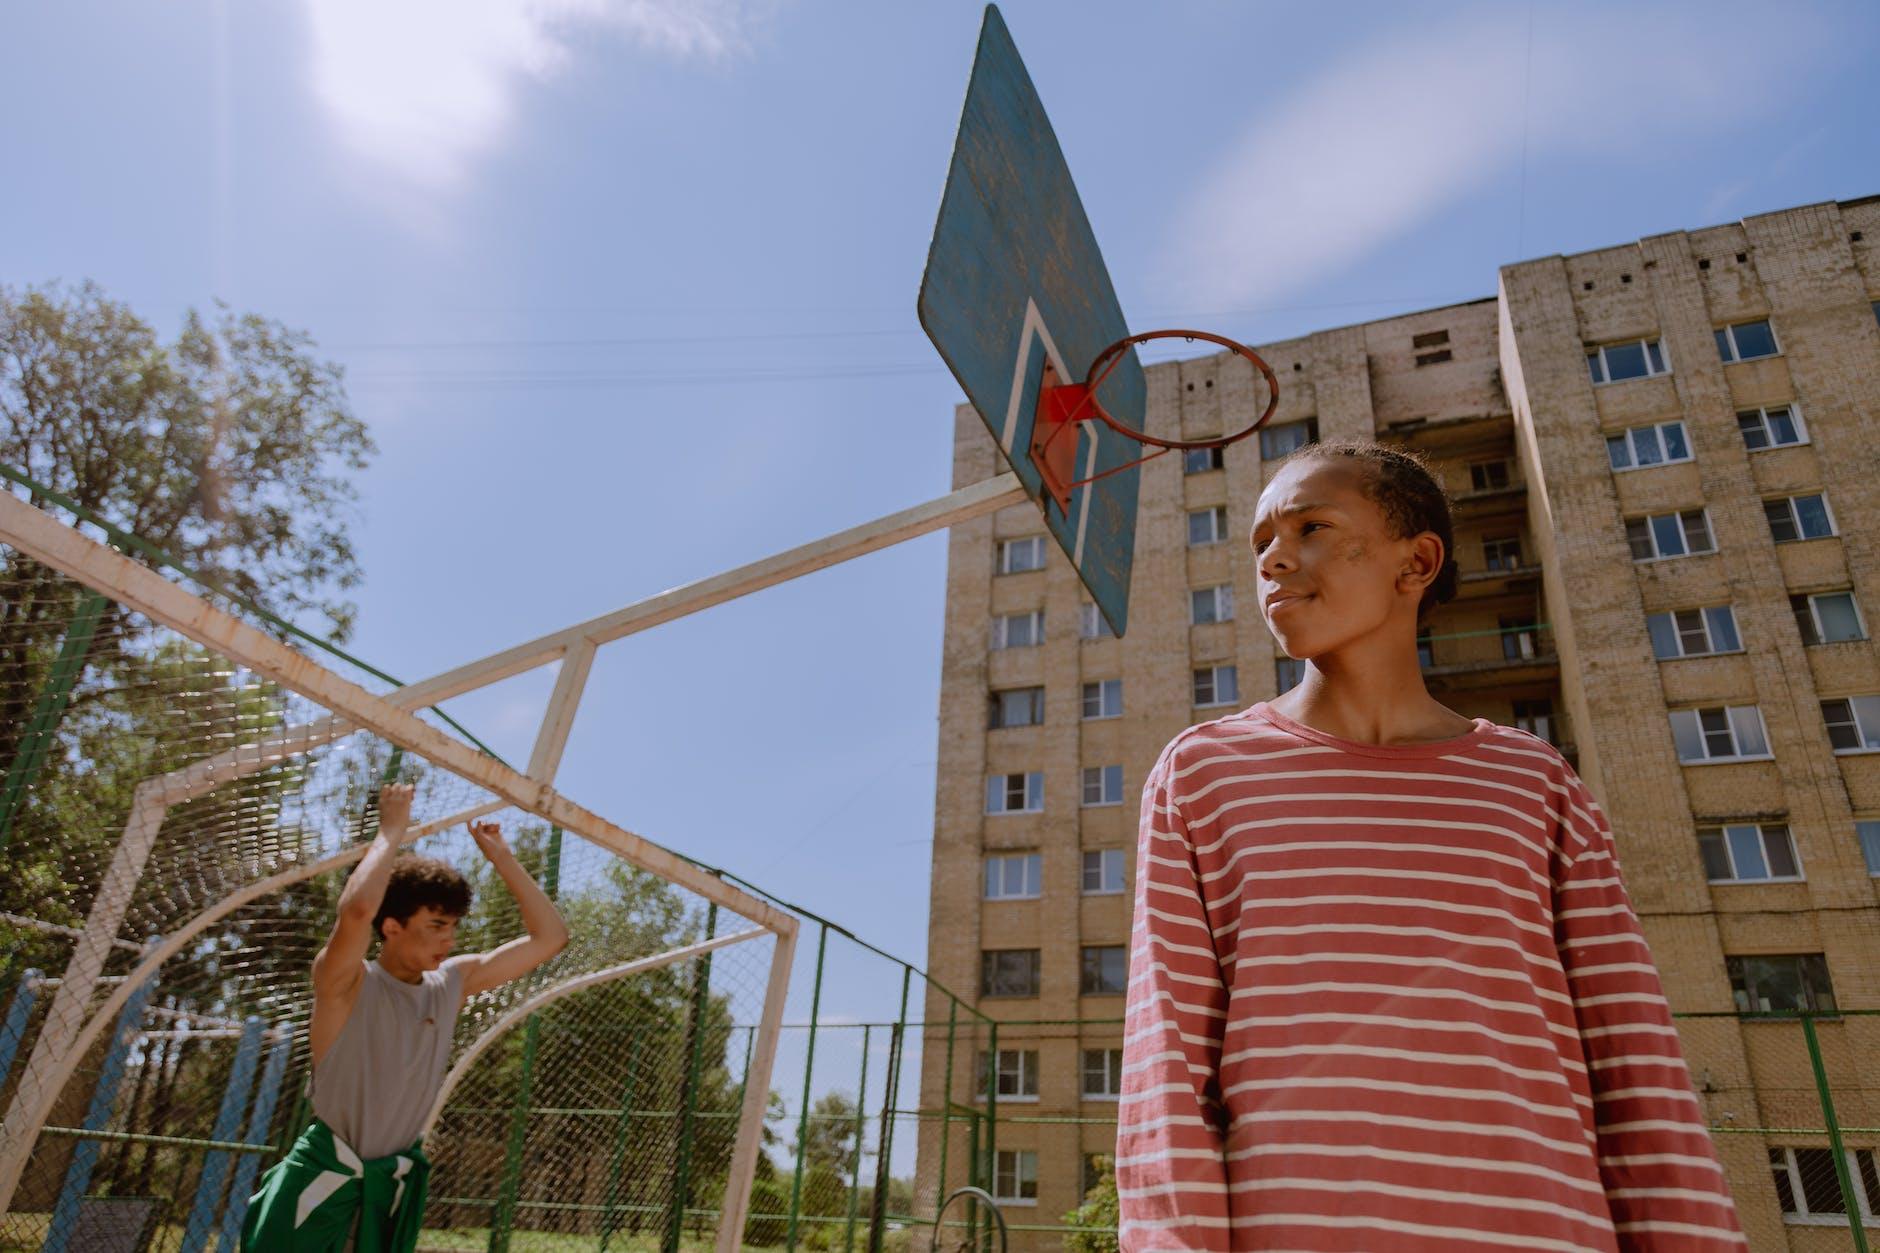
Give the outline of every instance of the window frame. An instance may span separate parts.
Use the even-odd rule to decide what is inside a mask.
[[[1664,513],[1626,516],[1623,520],[1631,559],[1637,565],[1716,554],[1718,550],[1715,533],[1708,516],[1708,506],[1702,506],[1695,509],[1685,509]],[[1660,519],[1676,519],[1679,536],[1686,545],[1685,552],[1665,553],[1659,550],[1658,531],[1653,524]],[[1690,550],[1688,526],[1693,515],[1700,520],[1710,547],[1699,550]],[[1637,555],[1632,529],[1634,523],[1643,523],[1654,555],[1644,557]]]
[[[1519,534],[1510,536],[1482,536],[1482,546],[1485,571],[1502,573],[1511,572],[1522,568],[1524,561]],[[1514,558],[1513,564],[1503,564],[1504,549],[1499,548],[1491,549],[1491,546],[1512,546]]]
[[[976,1103],[988,1103],[991,1097],[990,1083],[1002,1084],[1006,1077],[1006,1058],[1017,1059],[1013,1074],[1014,1085],[1018,1090],[1010,1093],[1000,1090],[997,1094],[998,1104],[1039,1102],[1039,1051],[1035,1049],[1011,1049],[999,1048],[996,1062],[988,1067],[988,1050],[979,1050],[977,1057],[978,1073],[975,1077],[974,1099]],[[1031,1091],[1025,1091],[1028,1082]]]
[[[1118,638],[1099,608],[1094,602],[1083,602],[1080,607],[1079,636],[1080,640],[1085,642]]]
[[[1043,608],[1015,613],[994,615],[992,621],[990,649],[994,651],[1042,646],[1044,642],[1045,614]],[[1011,623],[1024,620],[1031,635],[1030,641],[1021,643],[1012,642]]]
[[[1320,441],[1317,415],[1312,415],[1260,428],[1260,454],[1263,462],[1277,461],[1301,448]],[[1277,452],[1271,451],[1271,437],[1283,431],[1289,432],[1295,428],[1302,428],[1305,433],[1305,440]]]
[[[1190,626],[1202,626],[1231,622],[1236,619],[1232,583],[1222,583],[1200,588],[1190,588]],[[1212,606],[1209,612],[1215,615],[1204,620],[1201,615],[1204,596]]]
[[[1237,705],[1240,699],[1238,691],[1237,666],[1233,663],[1217,663],[1212,665],[1191,669],[1191,696],[1193,708],[1214,708]],[[1200,699],[1202,677],[1205,673],[1208,677],[1208,681],[1212,694],[1211,699],[1204,701]],[[1221,677],[1224,672],[1228,677],[1227,687],[1232,691],[1223,696]]]
[[[1118,677],[1082,682],[1080,696],[1081,722],[1100,721],[1121,718],[1124,712],[1123,681]],[[1114,709],[1111,710],[1108,698],[1113,690],[1115,697]],[[1093,691],[1096,698],[1095,713],[1091,712]]]
[[[1880,693],[1858,693],[1845,696],[1822,698],[1819,703],[1835,756],[1853,756],[1880,752]],[[1859,743],[1850,747],[1833,747],[1833,727],[1844,724],[1830,718],[1828,707],[1832,704],[1845,704],[1849,710],[1845,724],[1852,725]],[[1860,715],[1863,708],[1870,710],[1871,723]]]
[[[1123,804],[1122,766],[1118,764],[1080,768],[1080,808],[1098,808],[1119,806]],[[1096,784],[1095,794],[1099,799],[1091,800],[1093,776]],[[1114,789],[1109,785],[1114,781]]]
[[[1124,1049],[1120,1048],[1094,1048],[1080,1047],[1079,1086],[1080,1099],[1088,1101],[1119,1101],[1121,1094]],[[1101,1071],[1102,1084],[1094,1091],[1090,1085],[1092,1074]],[[1093,1070],[1091,1063],[1093,1057],[1099,1058],[1097,1070]]]
[[[1668,711],[1675,745],[1681,767],[1754,761],[1773,760],[1766,723],[1757,704],[1737,705],[1725,704],[1675,709]],[[1678,729],[1680,716],[1689,716],[1695,719],[1695,733],[1708,751],[1708,736],[1717,732],[1705,727],[1702,715],[1714,711],[1724,712],[1726,727],[1733,746],[1737,751],[1727,755],[1710,755],[1688,758],[1683,755]],[[1743,753],[1737,713],[1746,711],[1754,716],[1763,747],[1760,753]]]
[[[1509,491],[1517,485],[1510,459],[1503,457],[1468,462],[1467,466],[1470,477],[1470,493]],[[1498,484],[1489,481],[1496,476],[1491,472],[1498,468],[1502,481]],[[1483,485],[1478,485],[1477,479],[1483,480]]]
[[[1122,895],[1128,893],[1127,864],[1127,849],[1120,848],[1083,849],[1080,864],[1080,896],[1099,896]],[[1102,886],[1107,880],[1105,871],[1113,864],[1115,868],[1115,887]],[[1095,866],[1099,886],[1095,888],[1090,887],[1093,857],[1097,859]]]
[[[1039,771],[992,773],[987,775],[987,788],[985,817],[1044,812],[1043,772]],[[995,787],[1000,789],[1001,802],[1009,801],[1012,790],[1012,779],[1023,779],[1024,806],[1020,808],[1003,807],[995,809],[991,807]]]
[[[1631,427],[1605,436],[1611,472],[1616,474],[1691,462],[1695,459],[1688,432],[1682,419],[1670,419]],[[1659,458],[1654,461],[1643,461],[1637,456],[1640,433],[1649,433],[1657,447]],[[1676,428],[1678,438],[1685,449],[1681,456],[1670,455],[1665,432],[1667,428]],[[1615,441],[1623,443],[1628,461],[1622,465],[1613,460]]]
[[[1227,505],[1219,504],[1196,510],[1187,510],[1188,548],[1207,547],[1224,542],[1228,536]],[[1197,519],[1208,519],[1207,538],[1197,539],[1195,527]]]
[[[1773,544],[1806,542],[1811,540],[1839,537],[1838,524],[1825,490],[1785,496],[1765,498],[1762,501]],[[1804,533],[1801,513],[1797,502],[1811,498],[1819,501],[1822,512],[1826,519],[1828,528],[1826,532],[1811,535]],[[1776,533],[1776,520],[1769,516],[1769,506],[1778,504],[1786,506],[1789,523],[1794,527],[1796,533],[1790,538],[1783,538]]]
[[[1792,401],[1784,405],[1766,406],[1736,411],[1738,431],[1744,442],[1746,453],[1751,454],[1785,448],[1797,447],[1809,444],[1812,440],[1800,406]],[[1774,441],[1769,415],[1773,412],[1786,410],[1798,436],[1797,440],[1786,442]],[[1744,428],[1744,418],[1755,417],[1759,427],[1769,442],[1759,446],[1749,443],[1749,434]]]
[[[1080,946],[1079,996],[1084,997],[1123,995],[1127,994],[1128,974],[1128,945],[1112,944],[1087,945]],[[1103,955],[1107,953],[1121,954],[1122,974],[1120,983],[1114,988],[1103,987]],[[1094,981],[1092,961],[1095,954]]]
[[[1528,698],[1511,701],[1512,726],[1533,735],[1549,744],[1556,744],[1554,729],[1556,714],[1550,698]],[[1522,725],[1523,721],[1529,721],[1543,726],[1543,730],[1537,730]],[[1536,713],[1532,706],[1545,706],[1545,713]],[[1523,706],[1530,707],[1524,712]]]
[[[1806,874],[1790,823],[1785,822],[1727,822],[1697,828],[1697,836],[1701,849],[1707,839],[1713,839],[1731,873],[1727,877],[1719,878],[1710,873],[1708,855],[1705,859],[1707,883],[1716,884],[1749,884],[1806,882]],[[1730,832],[1754,830],[1756,837],[1758,855],[1762,857],[1766,871],[1773,863],[1768,850],[1772,833],[1779,833],[1779,838],[1786,844],[1789,861],[1796,867],[1794,875],[1777,875],[1772,873],[1756,876],[1741,874],[1738,865],[1737,846]]]
[[[982,901],[996,901],[1035,900],[1042,896],[1041,852],[990,852],[984,856],[982,870]],[[991,881],[994,863],[1006,863],[1023,862],[1020,873],[1021,891],[993,893]],[[1003,864],[1001,866],[1001,880],[1006,877]]]
[[[1852,588],[1812,593],[1790,593],[1791,609],[1797,621],[1799,630],[1803,609],[1807,612],[1813,635],[1811,640],[1808,631],[1802,631],[1802,642],[1808,647],[1842,643],[1864,642],[1870,637],[1858,600]],[[1858,632],[1855,636],[1832,639],[1826,638],[1821,615],[1817,601],[1826,597],[1846,597]]]
[[[1768,1145],[1772,1173],[1777,1167],[1772,1157],[1783,1154],[1788,1196],[1791,1201],[1799,1203],[1802,1208],[1793,1210],[1782,1207],[1779,1211],[1785,1224],[1847,1228],[1850,1219],[1843,1194],[1843,1211],[1816,1212],[1807,1208],[1807,1198],[1796,1150],[1821,1152],[1830,1155],[1829,1170],[1824,1177],[1834,1180],[1836,1190],[1840,1191],[1840,1176],[1832,1168],[1832,1147],[1820,1145]],[[1863,1227],[1880,1226],[1880,1214],[1876,1214],[1874,1198],[1869,1195],[1864,1174],[1861,1169],[1860,1155],[1867,1154],[1870,1167],[1880,1174],[1880,1149],[1856,1147],[1844,1149],[1848,1178],[1856,1183],[1856,1200]],[[1778,1202],[1780,1207],[1782,1189],[1778,1189]]]
[[[1839,1016],[1837,999],[1823,952],[1805,953],[1762,953],[1726,955],[1726,975],[1732,989],[1733,1002],[1741,1014],[1764,1016],[1791,1015],[1806,1013],[1817,1016]],[[1765,962],[1780,959],[1793,960],[1796,964],[1797,979],[1807,1006],[1801,1009],[1755,1009],[1750,996],[1754,989],[1742,964],[1751,961]],[[1811,984],[1807,974],[1813,968],[1819,968],[1825,987],[1817,988]],[[1819,1002],[1825,998],[1827,1008],[1822,1008]],[[1811,966],[1807,961],[1811,958],[1815,959]]]
[[[988,730],[1019,729],[1044,725],[1046,709],[1045,704],[1045,690],[1042,684],[1030,684],[1022,687],[992,689],[989,694],[990,702]],[[1005,720],[1008,713],[1008,697],[1023,698],[1031,716],[1029,721],[1010,722]]]
[[[1860,847],[1870,877],[1880,877],[1880,817],[1862,818],[1856,817],[1854,821],[1856,843]]]
[[[1224,469],[1224,446],[1215,445],[1205,448],[1184,450],[1183,467],[1184,477]],[[1204,457],[1208,463],[1196,469],[1194,462],[1198,455]]]
[[[997,1148],[995,1152],[995,1169],[991,1192],[995,1201],[1001,1206],[1034,1207],[1038,1206],[1038,1151],[1031,1149],[1013,1149]],[[1001,1191],[1008,1179],[1017,1191],[1008,1195]],[[1027,1196],[1024,1191],[1028,1185],[1030,1190]]]
[[[995,566],[995,574],[1000,576],[1044,570],[1048,556],[1045,546],[1046,538],[1043,534],[1010,538],[998,541],[998,549]],[[1022,544],[1037,553],[1037,564],[1018,566],[1012,564],[1012,557]]]
[[[1723,364],[1733,364],[1750,361],[1763,360],[1784,355],[1781,340],[1774,328],[1772,319],[1767,316],[1713,328],[1714,335]],[[1760,325],[1767,330],[1773,348],[1770,352],[1747,356],[1742,355],[1736,343],[1736,333],[1738,329]]]
[[[980,986],[980,999],[1024,999],[1035,998],[1041,994],[1042,974],[1041,949],[982,949],[982,966]],[[1030,990],[1018,992],[991,992],[992,982],[988,977],[999,964],[998,959],[1011,954],[1030,955]]]
[[[1275,658],[1275,678],[1276,694],[1282,694],[1289,691],[1303,681],[1309,662],[1277,654]]]
[[[1644,337],[1598,345],[1586,350],[1591,386],[1600,387],[1668,375],[1673,370],[1660,335],[1654,338]],[[1613,378],[1607,364],[1608,351],[1627,347],[1638,344],[1647,367],[1645,374]]]
[[[1740,654],[1746,651],[1740,626],[1735,617],[1733,602],[1726,602],[1720,605],[1706,605],[1648,613],[1646,621],[1648,636],[1653,648],[1655,659],[1661,662],[1673,660]],[[1708,647],[1701,651],[1690,651],[1685,648],[1687,630],[1680,617],[1688,614],[1696,614]],[[1712,615],[1719,612],[1727,616],[1730,630],[1736,640],[1735,648],[1717,648],[1717,625]],[[1660,634],[1654,627],[1655,622],[1663,622],[1669,639],[1677,645],[1678,651],[1667,655],[1659,651]]]

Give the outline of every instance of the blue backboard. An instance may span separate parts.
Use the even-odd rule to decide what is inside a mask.
[[[1011,466],[1043,512],[1049,529],[1075,566],[1103,616],[1120,636],[1125,631],[1136,522],[1141,445],[1096,422],[1075,423],[1074,478],[1081,480],[1129,466],[1072,490],[1067,511],[1050,498],[1029,450],[1046,361],[1062,382],[1081,382],[1097,354],[1129,333],[1096,240],[1044,108],[996,6],[988,5],[918,303],[921,322]],[[1099,391],[1104,405],[1123,425],[1142,430],[1147,383],[1132,347]]]

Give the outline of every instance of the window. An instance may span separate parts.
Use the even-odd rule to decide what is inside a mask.
[[[1586,357],[1592,382],[1596,385],[1660,375],[1668,372],[1668,362],[1659,340],[1651,339],[1608,345],[1588,351]]]
[[[1715,546],[1705,510],[1700,509],[1626,519],[1627,539],[1634,561],[1642,561],[1715,552]]]
[[[1117,765],[1082,768],[1082,804],[1087,808],[1122,804],[1122,767]]]
[[[992,691],[990,702],[989,729],[998,729],[1040,725],[1044,720],[1044,689],[1040,686]]]
[[[992,622],[991,648],[995,650],[1037,646],[1042,644],[1044,635],[1044,611],[1038,610],[1029,612],[995,617]]]
[[[1488,491],[1506,489],[1510,483],[1510,473],[1508,461],[1499,459],[1491,461],[1470,463],[1471,491]]]
[[[998,1149],[996,1159],[993,1195],[996,1201],[1005,1204],[1035,1205],[1037,1198],[1037,1152],[1030,1150],[1014,1150]]]
[[[1797,879],[1802,877],[1790,829],[1786,824],[1756,824],[1750,823],[1698,829],[1698,839],[1708,879],[1713,882]]]
[[[1040,955],[1038,949],[982,951],[982,997],[1028,997],[1038,995],[1040,979]]]
[[[1449,332],[1445,329],[1413,334],[1412,347],[1418,350],[1433,348],[1448,344],[1450,341]]]
[[[1445,348],[1429,352],[1416,354],[1414,362],[1415,367],[1419,367],[1447,362],[1454,358],[1451,349]]]
[[[1184,474],[1191,475],[1224,468],[1224,446],[1213,446],[1208,448],[1184,450]]]
[[[1285,657],[1277,657],[1275,661],[1276,681],[1276,693],[1283,693],[1290,690],[1303,680],[1307,666],[1306,661]]]
[[[1880,750],[1880,695],[1864,695],[1820,701],[1820,706],[1834,751],[1838,753]]]
[[[1121,994],[1126,990],[1127,974],[1127,949],[1123,946],[1086,946],[1082,950],[1080,992],[1085,995]]]
[[[1765,500],[1763,504],[1773,540],[1778,543],[1831,536],[1836,533],[1824,495],[1816,494]]]
[[[1804,645],[1860,640],[1867,637],[1852,592],[1839,592],[1790,595],[1790,602]]]
[[[1094,602],[1081,605],[1079,639],[1088,640],[1117,638],[1115,632]]]
[[[1632,428],[1618,435],[1608,436],[1606,440],[1611,468],[1616,471],[1691,460],[1692,456],[1682,421],[1670,421]]]
[[[1533,660],[1540,654],[1538,624],[1531,618],[1511,618],[1503,617],[1498,620],[1504,660],[1519,661]]]
[[[998,1099],[1036,1100],[1038,1096],[1038,1053],[1033,1050],[1013,1050],[999,1049],[997,1056],[996,1078]],[[978,1100],[985,1101],[989,1094],[988,1053],[982,1050],[978,1055],[977,1077],[975,1091]]]
[[[1513,702],[1513,723],[1516,728],[1529,733],[1551,744],[1555,742],[1551,700],[1545,699],[1519,700]]]
[[[1722,361],[1728,363],[1777,355],[1780,351],[1770,324],[1765,318],[1719,328],[1715,332],[1715,339]]]
[[[1234,665],[1220,665],[1193,670],[1193,704],[1199,708],[1238,703],[1237,670]]]
[[[1659,660],[1740,651],[1742,647],[1731,605],[1655,613],[1648,616],[1647,624],[1655,655]]]
[[[1727,970],[1738,1010],[1743,1013],[1808,1012],[1836,1013],[1836,1005],[1824,956],[1819,953],[1789,955],[1730,956],[1726,958]]]
[[[1421,629],[1416,636],[1416,650],[1420,668],[1429,669],[1435,665],[1433,645],[1433,634],[1427,629]]]
[[[1082,1049],[1081,1092],[1084,1098],[1106,1099],[1121,1097],[1121,1088],[1123,1049]]]
[[[1045,561],[1045,538],[1041,536],[1031,536],[1026,538],[1002,541],[998,548],[998,573],[1007,574],[1042,569]]]
[[[1880,820],[1860,820],[1855,823],[1857,841],[1861,847],[1869,874],[1880,876]]]
[[[1188,530],[1188,543],[1190,547],[1213,544],[1225,539],[1227,534],[1227,511],[1225,506],[1215,506],[1204,510],[1192,511],[1187,514]]]
[[[1518,536],[1484,538],[1483,549],[1486,569],[1493,571],[1512,571],[1519,568],[1522,562],[1521,548]]]
[[[1807,1223],[1844,1227],[1848,1226],[1847,1207],[1830,1147],[1769,1147],[1768,1152],[1775,1187],[1784,1217]],[[1847,1175],[1855,1184],[1864,1227],[1880,1223],[1880,1170],[1876,1170],[1875,1149],[1847,1150]]]
[[[1261,455],[1264,460],[1273,460],[1284,456],[1319,439],[1318,424],[1316,417],[1260,428]]]
[[[1218,585],[1213,587],[1191,590],[1191,623],[1197,625],[1231,621],[1234,617],[1234,606],[1231,585]]]
[[[988,777],[986,814],[991,815],[1024,812],[1041,812],[1043,808],[1043,788],[1041,771],[1022,774],[996,774]]]
[[[985,862],[985,877],[984,898],[988,900],[1003,899],[1036,899],[1041,893],[1041,855],[1037,853],[988,856]]]
[[[1770,755],[1759,709],[1755,706],[1731,706],[1672,711],[1670,720],[1680,761],[1687,764],[1766,757]]]
[[[1097,682],[1087,682],[1082,685],[1082,717],[1086,720],[1120,717],[1123,711],[1122,679],[1110,679]]]
[[[1121,849],[1085,850],[1082,861],[1082,892],[1086,895],[1118,894],[1125,891],[1125,850]]]
[[[1807,442],[1807,434],[1798,411],[1790,405],[1737,412],[1737,420],[1746,448],[1753,451]]]

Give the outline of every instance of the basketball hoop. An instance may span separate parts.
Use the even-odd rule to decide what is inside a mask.
[[[1279,388],[1273,369],[1255,352],[1237,341],[1205,331],[1176,329],[1139,333],[1114,342],[1094,358],[1083,382],[1065,382],[1047,363],[1044,367],[1030,451],[1048,493],[1063,511],[1068,512],[1071,491],[1173,450],[1200,450],[1226,446],[1250,436],[1270,419],[1277,407]],[[1096,396],[1099,388],[1134,345],[1153,339],[1178,337],[1189,341],[1202,340],[1222,346],[1250,362],[1265,379],[1269,395],[1264,410],[1253,422],[1229,435],[1196,440],[1170,440],[1129,427],[1111,415]],[[1129,439],[1157,449],[1145,456],[1082,480],[1072,480],[1076,440],[1059,438],[1080,422],[1094,418]]]

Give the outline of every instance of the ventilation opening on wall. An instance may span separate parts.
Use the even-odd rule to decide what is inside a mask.
[[[1697,267],[1701,270],[1708,270],[1711,264],[1710,260],[1706,258],[1707,259],[1700,259],[1697,263]]]
[[[1443,349],[1437,351],[1419,354],[1415,358],[1415,366],[1420,367],[1450,361],[1453,355],[1450,349]]]
[[[1417,334],[1413,336],[1412,347],[1417,350],[1432,348],[1449,343],[1449,332],[1445,329]]]

